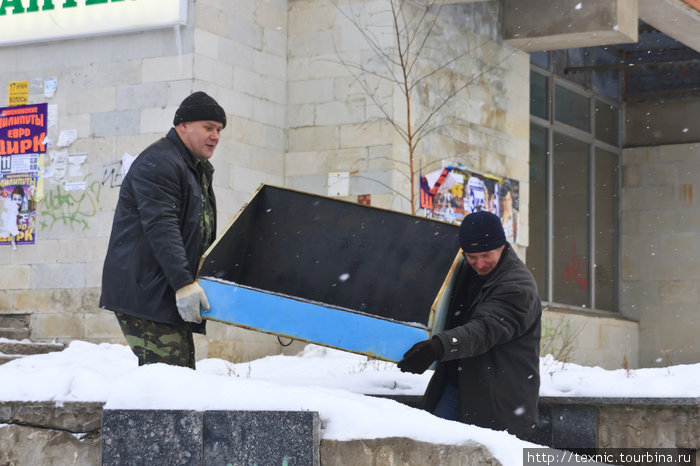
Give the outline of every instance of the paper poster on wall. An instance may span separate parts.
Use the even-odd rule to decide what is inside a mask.
[[[500,217],[508,242],[519,243],[518,226],[519,192],[519,181],[508,178],[500,178],[468,171],[462,168],[449,166],[427,174],[421,177],[420,188],[420,207],[424,209],[428,217],[459,224],[467,214],[478,211],[486,210]]]
[[[14,106],[25,105],[28,101],[29,81],[15,81],[13,82],[9,82],[8,87],[8,106]]]
[[[39,176],[40,157],[46,150],[45,142],[47,117],[47,103],[0,108],[0,245],[10,244],[14,247],[18,244],[35,244],[36,207],[38,196],[37,187]]]
[[[9,174],[0,176],[0,245],[35,244],[36,209],[36,194],[37,174]]]

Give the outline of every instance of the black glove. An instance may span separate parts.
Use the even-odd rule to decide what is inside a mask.
[[[441,359],[444,354],[444,349],[442,344],[439,339],[433,337],[432,339],[416,343],[405,353],[403,358],[398,364],[398,368],[403,372],[408,372],[417,374],[421,374],[427,370],[434,361]]]

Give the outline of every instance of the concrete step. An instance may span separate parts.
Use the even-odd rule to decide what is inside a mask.
[[[29,328],[0,327],[0,338],[3,338],[11,340],[22,340],[28,338],[30,334]]]
[[[0,339],[4,338],[12,340],[22,340],[28,338],[30,333],[29,326],[29,315],[25,314],[4,314],[0,316]]]
[[[61,351],[65,348],[65,344],[55,343],[44,343],[32,342],[29,340],[11,340],[2,338],[0,341],[0,364],[3,364],[12,360],[31,355],[44,354],[52,352]]]
[[[16,355],[8,355],[0,354],[0,365],[4,364],[13,360],[23,357],[24,356]]]

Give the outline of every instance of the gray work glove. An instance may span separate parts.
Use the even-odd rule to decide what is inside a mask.
[[[187,322],[198,323],[202,323],[202,318],[200,312],[200,304],[203,309],[208,311],[210,307],[208,300],[204,291],[199,284],[195,281],[181,288],[176,291],[176,304],[180,315],[183,320]]]

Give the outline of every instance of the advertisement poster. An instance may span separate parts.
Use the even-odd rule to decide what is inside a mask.
[[[518,227],[519,193],[519,181],[508,178],[499,178],[468,171],[457,167],[447,167],[421,176],[420,191],[420,207],[425,209],[428,217],[459,224],[464,217],[470,213],[482,210],[486,210],[493,213],[499,217],[503,225],[507,241],[514,243],[519,242]]]
[[[37,178],[37,174],[27,174],[17,175],[12,174],[0,177],[0,245],[35,244],[36,206],[35,198]]]
[[[47,116],[47,103],[0,108],[0,245],[35,244],[37,183],[39,176],[39,158],[46,150],[45,144]]]

